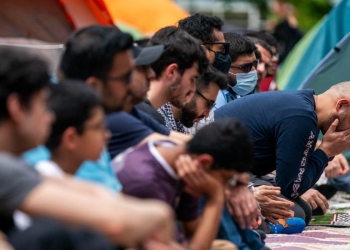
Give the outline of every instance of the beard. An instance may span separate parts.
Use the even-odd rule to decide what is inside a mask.
[[[198,118],[196,107],[196,98],[194,97],[189,103],[184,105],[182,109],[182,114],[180,120],[180,121],[184,126],[188,128],[193,127],[195,118]]]
[[[338,117],[336,117],[339,121],[338,125],[336,129],[336,131],[343,131],[349,128],[346,128],[344,122],[345,124],[344,119],[345,121],[347,114],[345,113],[341,113],[343,114],[339,114]],[[333,120],[334,122],[334,119]]]
[[[175,80],[175,82],[171,84],[169,91],[169,100],[171,104],[178,108],[182,108],[184,105],[180,100],[182,92],[181,89],[181,77],[179,77],[179,78]]]

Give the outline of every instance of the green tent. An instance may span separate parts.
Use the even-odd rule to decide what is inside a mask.
[[[315,93],[318,94],[322,93],[327,90],[331,86],[337,83],[346,81],[350,81],[350,67],[349,63],[350,57],[350,31],[324,58],[315,68],[299,87],[299,89],[303,89],[308,88],[314,89]]]
[[[313,70],[334,47],[337,44],[350,32],[350,0],[341,0],[329,13],[298,42],[281,66],[277,76],[277,82],[279,90],[293,90],[298,89],[301,83],[304,82],[307,77]]]

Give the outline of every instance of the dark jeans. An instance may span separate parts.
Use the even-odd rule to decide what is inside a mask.
[[[112,247],[111,245],[105,238],[94,232],[82,229],[77,229],[69,228],[56,221],[45,219],[38,219],[33,221],[33,225],[24,231],[20,231],[16,229],[11,230],[7,235],[10,242],[16,250],[88,250],[115,250],[120,248]]]
[[[306,223],[306,225],[310,222],[312,214],[312,211],[310,205],[305,201],[301,198],[299,197],[296,199],[289,199],[284,196],[281,194],[277,197],[283,198],[290,201],[294,203],[294,205],[289,209],[294,212],[294,216],[297,217],[304,219]],[[265,176],[257,177],[253,176],[252,178],[252,182],[253,182],[255,187],[257,187],[263,185],[272,186],[276,186],[275,178],[267,175]]]

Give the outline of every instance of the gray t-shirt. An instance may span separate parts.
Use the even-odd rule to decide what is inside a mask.
[[[1,152],[0,155],[0,230],[7,231],[12,225],[13,221],[12,219],[14,211],[18,209],[21,205],[24,200],[27,196],[42,180],[38,172],[28,165],[20,158],[11,155],[6,153]]]

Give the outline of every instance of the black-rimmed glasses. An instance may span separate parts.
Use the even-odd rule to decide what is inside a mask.
[[[239,66],[230,66],[230,68],[234,68],[242,70],[245,73],[249,73],[251,70],[253,66],[256,70],[259,63],[259,60],[258,59],[256,60],[254,62],[246,64]]]
[[[224,42],[205,42],[207,43],[203,43],[203,45],[210,45],[219,44],[223,45],[224,51],[222,52],[221,53],[225,55],[227,55],[229,53],[230,43]],[[214,53],[216,52],[208,48],[209,50],[214,52]]]
[[[132,70],[128,72],[124,75],[119,77],[107,77],[103,79],[106,81],[120,81],[126,83],[126,85],[129,85],[131,82],[133,72]]]
[[[215,101],[207,99],[200,91],[196,90],[196,94],[198,94],[200,96],[207,102],[208,108],[210,110],[216,105]]]

